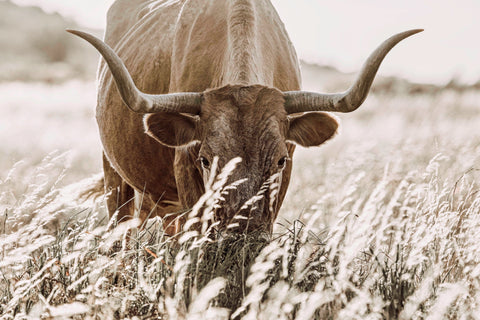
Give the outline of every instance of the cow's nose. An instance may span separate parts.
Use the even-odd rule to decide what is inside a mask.
[[[261,229],[267,229],[267,221],[265,221],[263,214],[264,202],[263,200],[258,202],[253,206],[246,206],[235,212],[234,217],[231,221],[238,224],[238,228],[240,232],[248,232],[255,231]]]

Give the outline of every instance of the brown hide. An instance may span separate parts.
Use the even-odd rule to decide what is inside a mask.
[[[213,0],[207,1],[191,0],[175,1],[117,0],[109,10],[105,40],[117,53],[124,62],[138,88],[144,92],[154,94],[173,92],[202,92],[210,88],[228,87],[229,92],[214,91],[202,106],[201,122],[204,121],[203,130],[207,130],[220,114],[228,115],[231,110],[237,110],[234,115],[243,121],[237,128],[243,127],[246,131],[238,132],[234,130],[221,141],[209,141],[212,145],[224,142],[225,148],[221,165],[235,155],[259,161],[268,154],[268,147],[252,140],[259,125],[277,125],[269,134],[275,135],[277,145],[276,152],[288,153],[291,159],[295,145],[285,142],[288,124],[281,91],[300,90],[300,74],[296,55],[283,25],[269,0]],[[119,206],[128,200],[123,194],[131,196],[125,189],[131,187],[145,194],[142,218],[158,203],[153,213],[162,216],[168,213],[191,208],[204,192],[202,172],[197,160],[201,148],[208,148],[205,143],[173,148],[164,145],[145,133],[142,114],[132,112],[123,104],[106,65],[102,61],[99,71],[98,103],[96,116],[106,159],[105,170],[107,191],[112,191],[109,200],[109,211],[115,205]],[[252,91],[256,99],[243,110],[237,102],[227,107],[216,101],[221,94],[234,95],[243,90]],[[283,171],[281,187],[275,210],[270,215],[275,219],[290,180],[291,164],[290,160]],[[266,172],[256,172],[256,164],[243,167],[237,174],[252,177]],[[257,97],[273,97],[276,102],[258,111]],[[160,123],[165,114],[149,115],[146,122],[151,124]],[[244,145],[250,143],[247,151],[235,149],[241,141],[232,141],[240,136]],[[131,215],[132,206],[126,206],[120,216]],[[178,232],[178,224],[176,228],[167,228],[168,233]],[[205,140],[209,133],[203,132],[199,141]]]

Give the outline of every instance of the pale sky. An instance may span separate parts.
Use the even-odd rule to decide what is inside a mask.
[[[480,80],[480,8],[480,0],[295,0],[272,0],[284,22],[300,58],[313,62],[332,65],[346,72],[358,71],[363,61],[383,40],[396,33],[415,28],[425,28],[424,32],[404,41],[389,54],[380,70],[383,75],[397,75],[419,82],[427,82],[444,83],[455,77],[465,82],[475,82]],[[104,28],[106,10],[113,0],[13,0],[20,4],[36,4],[50,12],[55,11],[74,19],[82,25],[98,28]]]

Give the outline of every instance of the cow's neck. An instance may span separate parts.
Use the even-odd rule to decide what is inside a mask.
[[[224,82],[230,84],[246,84],[263,83],[266,81],[262,77],[259,71],[259,60],[258,47],[256,46],[257,36],[257,23],[256,10],[254,0],[228,0],[227,31],[227,35],[229,50],[227,50],[229,56],[227,58],[226,72]]]

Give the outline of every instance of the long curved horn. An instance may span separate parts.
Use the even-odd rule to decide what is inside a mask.
[[[135,112],[142,113],[171,112],[182,113],[199,114],[202,100],[202,94],[192,92],[154,95],[141,92],[136,86],[124,64],[112,48],[102,41],[94,36],[87,33],[75,30],[65,30],[85,40],[95,47],[103,57],[107,63],[115,81],[117,87],[122,99],[129,109]]]
[[[397,34],[384,41],[368,58],[364,64],[360,73],[351,87],[346,91],[342,93],[330,94],[324,94],[311,92],[295,91],[284,92],[285,98],[285,108],[288,114],[315,111],[347,112],[351,112],[357,109],[363,102],[366,98],[379,67],[384,58],[393,47],[402,40],[412,35],[423,31],[423,29],[416,29]]]

